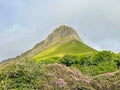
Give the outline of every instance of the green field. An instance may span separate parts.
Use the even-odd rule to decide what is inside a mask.
[[[87,52],[96,51],[94,49],[90,47],[79,41],[73,40],[74,41],[70,41],[62,44],[63,45],[58,45],[55,47],[53,47],[42,52],[33,57],[34,60],[39,61],[39,60],[51,57],[56,57],[54,56],[60,57],[64,56],[66,54],[72,54],[76,55]]]

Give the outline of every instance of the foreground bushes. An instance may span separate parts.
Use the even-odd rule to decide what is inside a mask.
[[[38,83],[41,82],[38,80],[42,80],[46,75],[45,69],[42,68],[45,67],[40,65],[40,64],[35,63],[28,61],[30,62],[28,62],[22,63],[24,62],[17,64],[19,63],[13,63],[9,66],[3,69],[0,74],[0,90],[6,90],[17,89],[15,90],[19,89],[21,90],[25,89],[26,90],[26,89],[33,90],[37,88],[43,88],[40,86],[42,85]]]
[[[58,63],[54,64],[45,65],[38,63],[32,62],[25,60],[26,61],[14,62],[12,64],[7,67],[3,69],[1,69],[0,76],[0,90],[84,90],[82,89],[89,90],[94,90],[89,83],[91,79],[89,77],[85,76],[83,76],[81,72],[78,70],[71,68],[64,66],[66,65],[56,64]]]
[[[0,64],[0,90],[119,90],[120,86],[120,70],[119,72],[120,64],[120,54],[115,54],[109,51],[100,51],[102,52],[97,52],[81,54],[80,56],[72,55],[65,55],[65,56],[61,58],[57,57],[51,58],[49,61],[49,57],[45,62],[44,60],[40,63],[36,63],[33,61],[26,58],[24,60],[20,59],[21,60],[14,60],[9,62],[3,63],[5,64]],[[115,71],[118,70],[117,72],[111,73],[109,73]],[[72,67],[76,67],[78,69],[76,69]],[[63,63],[61,64],[56,64],[58,63]],[[89,75],[89,77],[87,76],[85,75]],[[53,64],[48,64],[51,63]]]
[[[107,73],[97,76],[93,77],[93,79],[91,81],[91,85],[97,90],[120,90],[120,71],[115,71],[117,72]]]
[[[78,70],[72,67],[68,67],[64,65],[55,63],[53,64],[46,64],[36,63],[31,61],[27,59],[23,60],[17,61],[12,61],[12,62],[7,64],[4,68],[0,69],[0,90],[119,90],[120,86],[120,71],[119,71],[112,73],[108,73],[96,76],[89,76],[84,75]],[[74,65],[77,67],[78,64],[78,68],[84,71],[84,73],[87,69],[89,72],[88,67],[89,67],[92,74],[101,73],[105,72],[110,69],[112,70],[112,66],[114,66],[114,62],[112,65],[111,61],[106,62],[106,61],[99,63],[99,65],[95,65],[89,62],[89,58],[88,61],[83,63],[84,60],[82,56],[82,60],[83,59],[82,63],[78,60],[81,59],[75,56],[66,56],[71,60],[73,60],[70,66]],[[90,56],[86,55],[88,56],[84,58],[88,58]],[[114,58],[114,59],[112,62],[117,59]],[[79,66],[79,64],[80,63],[82,66]],[[86,69],[84,68],[87,67]],[[63,60],[64,62],[64,59]],[[85,63],[87,64],[84,64]],[[116,63],[115,64],[116,66]]]

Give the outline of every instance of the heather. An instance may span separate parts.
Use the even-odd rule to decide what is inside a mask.
[[[40,63],[36,63],[31,61],[32,62],[26,60],[19,62],[15,62],[15,61],[11,63],[12,62],[8,63],[11,65],[5,67],[4,69],[1,69],[0,76],[0,90],[13,90],[11,89],[18,90],[76,90],[81,89],[90,90],[94,90],[89,84],[91,80],[90,77],[86,76],[84,76],[79,70],[72,68],[64,66],[66,65],[57,64],[57,63],[45,65]]]
[[[120,90],[120,71],[116,71],[116,72],[101,74],[103,75],[95,76],[91,81],[91,83],[92,87],[93,87],[97,90]]]

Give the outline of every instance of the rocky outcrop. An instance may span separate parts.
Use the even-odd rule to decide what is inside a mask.
[[[73,39],[81,41],[81,40],[77,33],[73,28],[63,25],[57,28],[46,38],[45,43],[48,45],[54,42],[55,41],[66,41],[73,40]]]

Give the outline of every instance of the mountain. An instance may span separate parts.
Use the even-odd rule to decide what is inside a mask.
[[[66,42],[73,40],[77,40],[81,42],[82,42],[82,41],[75,30],[73,28],[63,25],[62,25],[57,28],[49,35],[48,36],[47,38],[39,43],[34,47],[32,47],[34,48],[30,50],[27,52],[23,54],[25,54],[30,57],[31,57],[43,51],[48,49],[49,48],[60,45]]]
[[[71,27],[63,25],[60,26],[53,31],[46,39],[39,43],[32,49],[26,53],[24,54],[30,57],[33,57],[34,55],[34,59],[38,59],[50,57],[55,56],[62,56],[66,54],[78,54],[86,52],[95,51],[94,49],[90,47],[83,43],[83,42],[75,30]]]
[[[75,30],[71,27],[63,25],[62,25],[58,27],[54,30],[53,31],[46,39],[37,44],[31,49],[24,53],[19,56],[15,57],[17,58],[8,59],[7,61],[17,59],[17,60],[19,59],[23,59],[25,57],[29,58],[30,56],[30,58],[33,57],[34,59],[38,59],[47,57],[58,56],[62,56],[66,54],[78,54],[86,52],[95,51],[94,49],[90,47],[85,44],[84,43],[79,36]]]

